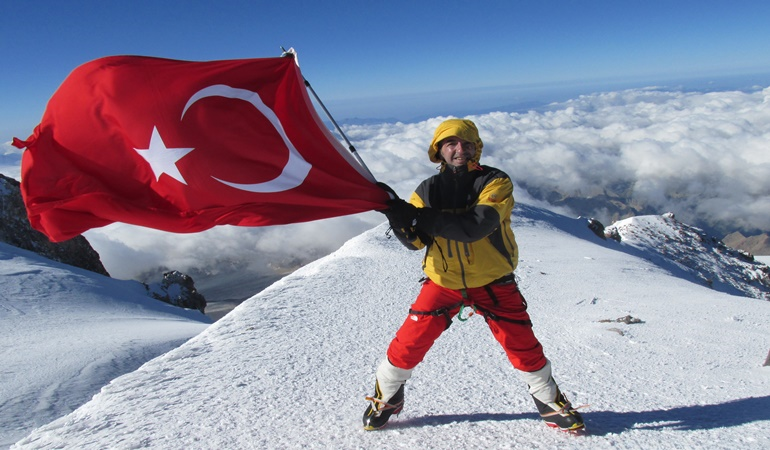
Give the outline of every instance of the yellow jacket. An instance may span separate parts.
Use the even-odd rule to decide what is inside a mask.
[[[513,185],[508,175],[498,169],[487,166],[476,165],[471,168],[464,167],[454,170],[449,168],[422,182],[411,196],[409,202],[421,209],[415,230],[393,230],[401,242],[409,248],[416,250],[426,248],[423,269],[426,275],[438,285],[452,289],[481,287],[513,272],[518,262],[518,250],[510,220],[511,213],[514,206]]]

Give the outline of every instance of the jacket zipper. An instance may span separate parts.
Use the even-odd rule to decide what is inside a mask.
[[[460,241],[455,241],[455,245],[457,246],[457,259],[460,267],[460,271],[462,283],[465,288],[467,289],[466,275],[465,266],[462,259],[460,250],[459,245]]]

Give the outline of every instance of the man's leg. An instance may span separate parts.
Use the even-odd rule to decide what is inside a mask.
[[[387,351],[387,358],[382,361],[376,372],[375,395],[367,398],[373,403],[365,411],[363,419],[365,429],[370,430],[383,428],[392,414],[399,414],[403,405],[404,385],[411,376],[413,368],[420,363],[435,341],[449,325],[459,310],[462,299],[459,293],[446,289],[427,281],[423,286],[420,293],[410,309],[407,318],[397,332]]]
[[[565,430],[576,430],[584,427],[582,417],[571,406],[569,402],[559,389],[552,376],[551,363],[546,359],[541,345],[534,334],[529,316],[526,310],[526,302],[514,282],[501,285],[492,285],[484,290],[486,296],[479,294],[478,305],[487,312],[485,317],[494,336],[502,346],[513,366],[520,371],[520,376],[527,384],[531,395],[540,413],[547,425]]]
[[[490,329],[496,340],[501,344],[513,366],[520,371],[533,372],[542,369],[547,363],[542,346],[534,334],[530,317],[527,312],[527,305],[515,282],[474,289],[471,293],[473,300],[480,312],[484,315]]]
[[[388,358],[393,365],[405,369],[411,369],[421,362],[438,337],[447,329],[452,319],[457,313],[463,300],[459,292],[441,287],[430,281],[426,281],[423,285],[420,293],[411,307],[406,319],[396,334],[387,351]]]

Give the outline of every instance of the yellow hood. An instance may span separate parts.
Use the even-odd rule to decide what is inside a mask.
[[[472,121],[465,119],[450,119],[441,123],[434,132],[434,136],[428,150],[428,154],[431,161],[435,163],[442,162],[438,145],[443,139],[454,136],[466,141],[475,143],[476,147],[476,151],[471,161],[474,165],[478,163],[482,152],[483,143],[479,136],[477,127]]]

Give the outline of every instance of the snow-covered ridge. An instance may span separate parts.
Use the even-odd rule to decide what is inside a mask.
[[[696,280],[718,291],[761,299],[770,300],[770,269],[767,265],[755,260],[753,256],[745,252],[729,248],[716,238],[708,236],[700,229],[677,221],[672,213],[668,213],[661,216],[645,216],[629,218],[615,223],[605,229],[606,235],[619,240],[622,244],[636,248],[661,267],[669,267],[674,275]]]
[[[306,266],[260,292],[193,339],[112,382],[78,410],[35,430],[13,448],[140,448],[185,449],[222,448],[398,448],[455,449],[492,448],[669,449],[680,448],[749,449],[770,447],[770,372],[762,364],[766,357],[770,302],[726,294],[675,276],[646,250],[599,238],[580,221],[520,203],[514,212],[514,227],[521,252],[518,276],[536,332],[552,362],[560,386],[575,404],[591,404],[583,412],[590,434],[579,438],[547,429],[536,414],[533,403],[480,316],[454,323],[438,340],[407,386],[405,410],[382,432],[363,432],[360,419],[373,386],[375,369],[419,289],[421,253],[406,250],[380,226],[354,238],[337,251]],[[616,321],[627,316],[640,320]]]

